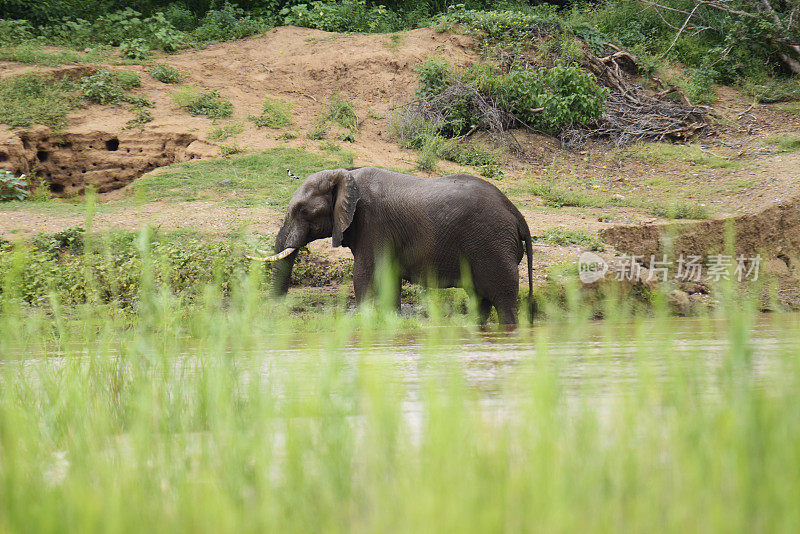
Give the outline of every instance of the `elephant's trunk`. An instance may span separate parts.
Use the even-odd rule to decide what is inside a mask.
[[[298,253],[298,248],[286,248],[286,232],[284,226],[279,232],[276,239],[275,250],[276,256],[281,256],[273,264],[272,276],[273,280],[273,296],[282,296],[287,293],[291,280],[292,269]],[[285,256],[286,251],[290,251]]]

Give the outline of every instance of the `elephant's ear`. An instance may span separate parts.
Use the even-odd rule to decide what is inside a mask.
[[[334,247],[339,247],[342,243],[344,233],[351,224],[353,219],[357,203],[360,198],[360,191],[352,174],[343,169],[335,171],[331,177],[334,201],[332,243]]]

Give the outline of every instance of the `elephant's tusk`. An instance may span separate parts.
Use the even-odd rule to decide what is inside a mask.
[[[266,262],[272,262],[284,259],[292,253],[298,249],[294,248],[286,248],[281,252],[268,257],[261,257],[251,256],[246,254],[245,257],[252,260]]]

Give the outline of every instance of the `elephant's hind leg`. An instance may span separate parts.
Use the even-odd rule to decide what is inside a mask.
[[[489,299],[476,296],[479,300],[478,309],[478,315],[479,325],[484,326],[487,322],[492,310],[492,303]]]
[[[512,297],[504,297],[494,301],[494,305],[498,313],[499,322],[504,326],[514,328],[517,324],[517,304],[516,295]]]

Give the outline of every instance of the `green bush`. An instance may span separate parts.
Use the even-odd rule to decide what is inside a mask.
[[[327,107],[323,120],[335,122],[344,128],[353,132],[358,132],[358,118],[353,103],[341,97],[337,92],[328,98],[326,105]]]
[[[200,94],[196,100],[188,106],[189,113],[193,115],[203,115],[211,119],[226,118],[231,116],[233,112],[233,104],[228,100],[220,95],[219,90],[213,90]]]
[[[145,40],[141,38],[133,38],[135,39],[126,40],[121,43],[119,48],[122,55],[125,58],[139,61],[147,59],[149,55],[149,48]]]
[[[42,27],[38,30],[47,41],[77,48],[82,48],[90,44],[102,44],[116,46],[125,45],[126,50],[133,55],[140,55],[148,50],[162,50],[170,53],[181,47],[187,40],[186,34],[176,29],[162,14],[158,12],[149,17],[143,17],[141,13],[129,8],[99,16],[91,22],[84,19],[65,19],[57,23]]]
[[[514,64],[506,74],[497,67],[483,61],[462,72],[453,71],[445,61],[435,58],[424,62],[417,70],[420,77],[419,95],[433,104],[439,106],[437,117],[444,120],[435,126],[444,137],[456,137],[481,124],[481,103],[476,103],[474,94],[469,88],[473,89],[486,96],[483,101],[496,101],[499,108],[510,113],[521,122],[541,131],[552,134],[567,126],[588,122],[600,116],[608,90],[598,85],[593,75],[574,64],[557,64],[550,68],[530,68]],[[453,93],[444,101],[436,98],[447,88],[455,84],[465,84],[468,89]]]
[[[141,86],[141,77],[135,72],[127,70],[112,71],[113,75],[121,89],[126,91]]]
[[[33,32],[33,28],[27,20],[8,20],[0,19],[0,44],[20,44],[28,42],[34,37]]]
[[[291,104],[279,100],[268,96],[263,103],[261,114],[257,116],[249,115],[248,118],[258,127],[283,128],[291,125],[292,121],[289,115]]]
[[[302,3],[282,9],[279,14],[284,17],[283,24],[288,25],[293,25],[335,32],[351,32],[384,33],[394,32],[403,29],[403,24],[398,14],[382,5],[370,6],[362,0],[344,0],[336,2],[315,1],[310,3]]]
[[[17,176],[9,171],[0,169],[0,202],[13,200],[20,201],[24,200],[28,197],[29,193],[27,189],[29,185],[25,175]]]
[[[417,91],[418,96],[425,98],[440,94],[447,86],[453,75],[453,68],[447,60],[438,56],[431,56],[414,68],[418,75],[420,85]]]
[[[119,102],[123,96],[124,92],[117,78],[109,70],[100,70],[95,73],[82,79],[80,85],[83,94],[86,99],[95,103],[104,104]]]
[[[177,83],[180,78],[180,74],[178,70],[170,65],[161,64],[149,70],[149,72],[153,78],[163,83],[168,84]]]
[[[272,26],[262,19],[253,18],[242,9],[227,2],[219,9],[209,10],[202,19],[199,26],[193,32],[194,37],[201,41],[218,41],[238,39],[252,35],[263,33]]]
[[[40,234],[32,237],[24,246],[27,250],[21,257],[16,255],[13,248],[0,248],[0,280],[5,278],[10,269],[21,271],[18,294],[26,302],[33,305],[48,303],[52,292],[64,305],[80,304],[96,299],[102,302],[115,302],[123,306],[132,305],[137,301],[143,278],[140,237],[136,232],[122,231],[93,236],[91,249],[82,229],[75,228],[52,234]],[[249,265],[240,244],[229,241],[206,241],[194,236],[175,232],[153,234],[147,237],[153,269],[153,282],[164,285],[173,294],[186,300],[200,296],[202,287],[221,278],[222,288],[228,287],[233,280],[244,273]]]

